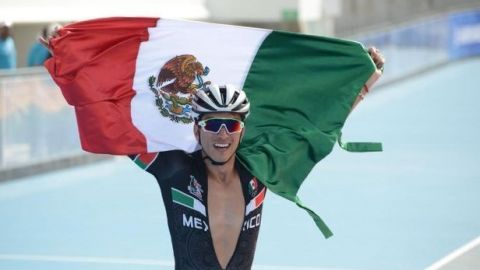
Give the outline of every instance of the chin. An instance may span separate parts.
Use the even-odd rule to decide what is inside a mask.
[[[231,156],[235,154],[233,153],[221,153],[223,154],[219,154],[215,155],[216,154],[211,155],[212,158],[218,162],[223,162],[228,161]]]
[[[214,157],[214,161],[215,160],[218,162],[224,162],[228,160],[229,158],[229,156],[225,156],[221,155],[223,156]]]

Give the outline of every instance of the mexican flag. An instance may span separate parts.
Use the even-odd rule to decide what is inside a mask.
[[[191,101],[193,93],[210,84],[234,84],[245,90],[251,103],[251,113],[246,122],[246,133],[237,155],[241,162],[272,191],[294,202],[308,212],[326,237],[332,236],[331,232],[318,215],[303,205],[297,196],[300,186],[315,164],[331,152],[334,145],[340,138],[340,131],[361,89],[372,84],[378,76],[374,65],[364,47],[359,43],[331,38],[208,23],[154,18],[105,18],[66,25],[50,43],[54,55],[45,64],[69,104],[75,107],[82,148],[88,152],[124,155],[180,149],[190,153],[200,148],[194,139]],[[344,149],[355,151],[367,151],[380,150],[376,144],[340,144]]]

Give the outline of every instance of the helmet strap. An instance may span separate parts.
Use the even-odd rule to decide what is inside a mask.
[[[214,160],[209,156],[202,150],[202,152],[206,155],[202,158],[204,159],[202,160],[209,159],[212,165],[219,166],[225,165],[226,163],[230,161],[230,160],[233,156],[233,155],[227,160],[223,162],[219,162]]]

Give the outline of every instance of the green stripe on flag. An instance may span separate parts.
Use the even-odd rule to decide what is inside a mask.
[[[351,142],[343,143],[341,137],[341,132],[338,138],[338,143],[341,148],[347,151],[352,152],[379,152],[383,151],[382,143],[376,142]]]
[[[206,216],[206,209],[202,202],[195,198],[187,194],[186,194],[179,190],[171,187],[172,199],[173,202],[181,205],[196,211],[200,213],[205,216]]]
[[[148,164],[146,164],[140,159],[140,155],[136,155],[138,156],[134,159],[134,163],[138,165],[141,168],[145,170]]]
[[[174,188],[171,189],[172,195],[172,200],[176,203],[180,204],[193,209],[194,207],[194,198]]]
[[[315,165],[332,151],[345,121],[360,90],[374,72],[375,68],[368,54],[360,43],[324,37],[300,35],[294,33],[272,32],[261,45],[255,57],[245,81],[244,88],[251,103],[250,117],[246,121],[246,132],[238,153],[240,161],[273,192],[294,202],[310,214],[326,238],[333,234],[318,215],[303,205],[297,196],[299,187]]]

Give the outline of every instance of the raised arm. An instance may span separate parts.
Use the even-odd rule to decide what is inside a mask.
[[[383,72],[384,62],[385,64],[385,59],[383,55],[381,54],[379,50],[374,47],[370,47],[368,50],[369,54],[373,61],[376,67],[376,71],[375,72],[369,79],[362,88],[360,92],[353,105],[352,110],[362,101],[369,92],[373,84],[379,79]]]

